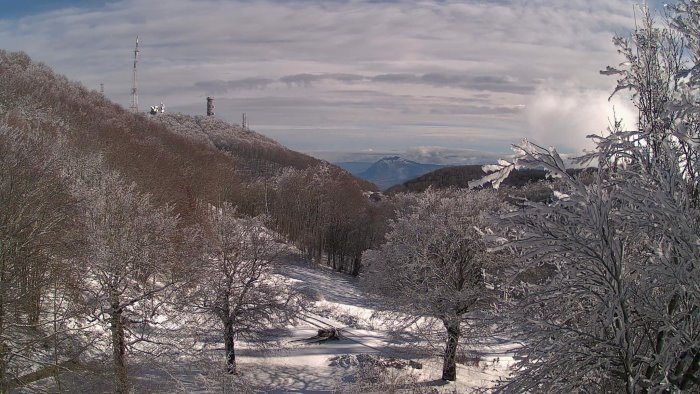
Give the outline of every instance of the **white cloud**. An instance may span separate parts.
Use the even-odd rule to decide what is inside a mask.
[[[621,92],[609,101],[610,90],[588,89],[572,82],[568,82],[562,85],[554,86],[543,86],[537,91],[525,111],[527,120],[528,134],[532,140],[542,145],[554,146],[565,152],[580,153],[581,149],[588,149],[593,148],[593,143],[587,136],[593,134],[604,134],[608,126],[612,124],[615,117],[623,119],[627,125],[634,117],[634,108]]]

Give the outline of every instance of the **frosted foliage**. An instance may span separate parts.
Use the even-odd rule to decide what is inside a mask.
[[[91,186],[85,185],[81,193],[90,203],[84,206],[88,222],[88,234],[89,262],[83,276],[87,281],[87,287],[98,310],[107,311],[115,296],[120,299],[119,307],[129,314],[139,301],[149,298],[151,293],[173,283],[170,271],[166,269],[175,262],[175,240],[177,220],[169,207],[158,208],[151,204],[149,196],[138,192],[133,184],[129,185],[120,180],[116,174],[105,174]]]
[[[260,217],[254,218],[237,217],[236,209],[225,203],[222,209],[214,209],[210,214],[211,234],[207,260],[200,266],[200,274],[204,280],[197,291],[198,307],[211,313],[222,321],[230,319],[236,330],[243,335],[252,333],[261,329],[260,324],[266,322],[271,323],[278,317],[277,312],[283,314],[285,305],[290,299],[283,279],[273,275],[273,269],[283,251],[283,245],[276,242]]]
[[[483,293],[483,271],[491,260],[481,233],[487,226],[486,214],[494,209],[494,194],[486,192],[475,193],[457,192],[453,195],[437,191],[427,191],[392,222],[384,244],[379,249],[367,251],[363,257],[367,265],[366,282],[419,314],[441,317],[448,315],[458,316],[470,310]]]
[[[624,60],[618,68],[609,67],[602,73],[619,76],[617,91],[631,91],[634,104],[639,108],[639,120],[626,128],[617,120],[605,136],[593,137],[598,149],[579,159],[584,163],[596,162],[596,168],[572,176],[555,150],[525,142],[515,147],[515,160],[500,167],[503,172],[515,167],[543,167],[560,178],[555,195],[565,197],[550,204],[532,204],[503,220],[519,234],[512,241],[522,255],[511,283],[514,322],[524,344],[513,377],[499,388],[506,392],[673,392],[698,390],[700,361],[700,197],[698,193],[697,140],[700,133],[698,72],[700,57],[698,50],[700,5],[697,1],[681,1],[671,22],[675,30],[659,29],[645,9],[631,38],[614,40]],[[523,273],[538,273],[539,280],[525,280]]]
[[[433,317],[441,320],[447,332],[443,371],[443,380],[456,380],[455,353],[461,331],[461,323],[467,315],[485,304],[490,296],[485,281],[485,273],[493,267],[495,256],[488,250],[485,235],[490,232],[488,226],[488,215],[501,207],[492,191],[471,192],[467,191],[438,191],[428,190],[417,197],[405,196],[397,215],[397,219],[391,222],[385,243],[377,249],[364,252],[363,259],[367,267],[362,279],[366,287],[390,297],[393,308],[402,308],[412,315]]]
[[[75,181],[74,192],[81,199],[86,230],[85,254],[87,261],[81,269],[82,287],[86,305],[96,320],[104,325],[104,329],[109,332],[115,376],[115,387],[117,392],[128,392],[127,354],[135,350],[144,355],[167,351],[167,346],[149,346],[154,332],[164,325],[167,320],[164,309],[179,281],[176,274],[179,258],[177,220],[169,206],[158,207],[153,204],[149,195],[140,193],[134,184],[127,184],[116,174],[96,168],[83,170]]]
[[[70,328],[70,321],[77,313],[70,297],[70,288],[74,278],[69,268],[69,261],[76,256],[71,247],[79,232],[73,229],[73,206],[65,184],[58,174],[56,157],[52,149],[57,141],[30,134],[7,126],[4,121],[0,121],[0,392],[7,392],[19,381],[35,371],[47,371],[46,364],[63,362],[79,355],[82,337]]]
[[[170,113],[166,114],[161,114],[153,117],[154,120],[168,125],[170,130],[198,141],[203,142],[209,145],[220,146],[235,143],[252,147],[257,146],[265,146],[271,148],[283,148],[278,143],[262,135],[235,125],[231,125],[215,117],[193,116],[195,117],[177,113]]]
[[[236,366],[234,344],[235,338],[240,336],[252,340],[257,339],[258,335],[272,327],[279,327],[290,321],[297,310],[299,300],[286,279],[273,274],[274,265],[278,263],[284,249],[283,245],[275,241],[273,235],[264,225],[262,217],[249,218],[239,217],[235,208],[226,202],[221,208],[211,207],[209,215],[210,234],[207,255],[198,270],[199,280],[193,296],[195,311],[206,314],[213,319],[211,326],[219,328],[223,334],[226,350],[226,365],[229,373],[236,373]]]

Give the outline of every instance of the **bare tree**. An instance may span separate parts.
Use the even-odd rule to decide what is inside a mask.
[[[58,349],[65,336],[59,333],[67,333],[66,324],[75,309],[58,305],[74,295],[68,291],[73,274],[66,268],[66,260],[74,255],[73,243],[76,233],[73,218],[75,205],[66,185],[62,180],[49,143],[37,134],[27,133],[0,124],[0,392],[4,392],[26,380],[26,374],[56,367],[60,360],[65,361],[70,352]],[[53,293],[51,287],[63,289]]]
[[[127,352],[129,348],[147,340],[155,327],[162,323],[161,309],[174,290],[179,281],[180,258],[177,219],[169,206],[158,207],[153,204],[149,195],[140,193],[134,184],[127,184],[121,180],[117,173],[97,171],[76,180],[76,194],[83,198],[83,210],[88,232],[86,245],[88,249],[86,264],[81,274],[84,280],[83,290],[88,308],[92,308],[95,317],[106,326],[111,334],[111,345],[115,376],[115,390],[120,393],[129,393],[127,365]]]
[[[386,242],[377,249],[367,251],[363,256],[367,269],[361,276],[363,283],[370,289],[389,296],[394,303],[412,315],[435,317],[441,321],[447,333],[442,376],[444,380],[456,381],[456,353],[461,333],[461,323],[468,314],[474,311],[490,296],[485,284],[484,272],[491,268],[495,258],[488,250],[484,236],[488,231],[487,213],[498,211],[500,204],[494,193],[487,191],[478,192],[462,191],[439,191],[427,190],[397,213],[398,218],[390,223],[390,230],[386,237]]]
[[[325,164],[301,170],[286,168],[275,177],[270,206],[270,212],[274,220],[275,229],[297,245],[307,257],[321,263],[325,256],[328,265],[339,271],[358,276],[361,266],[361,255],[363,251],[376,244],[383,234],[385,222],[381,204],[372,203],[363,193],[357,182],[329,166]]]
[[[265,227],[261,217],[252,218],[238,217],[236,209],[226,202],[221,208],[212,208],[209,215],[210,239],[206,259],[200,264],[198,276],[200,283],[195,293],[195,308],[216,319],[222,330],[225,347],[226,371],[231,374],[237,373],[235,350],[235,341],[239,336],[253,340],[262,332],[269,328],[289,322],[294,316],[300,305],[297,295],[287,281],[281,277],[273,274],[274,266],[278,263],[284,246],[275,241],[272,233]]]

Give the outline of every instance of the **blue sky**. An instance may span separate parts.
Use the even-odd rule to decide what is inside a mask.
[[[584,136],[605,130],[614,104],[617,113],[632,119],[633,112],[623,101],[606,101],[616,81],[597,72],[620,61],[611,41],[613,34],[627,34],[633,26],[633,0],[431,1],[238,1],[216,0],[12,1],[0,0],[0,48],[25,52],[94,90],[104,83],[106,96],[127,108],[130,104],[131,68],[135,35],[140,35],[140,110],[164,102],[167,110],[203,115],[206,95],[216,96],[217,115],[236,124],[246,111],[251,127],[295,149],[334,160],[346,153],[363,153],[367,156],[408,151],[416,159],[439,161],[445,157],[477,157],[479,152],[504,152],[522,137],[574,153],[590,145]]]
[[[70,7],[87,9],[90,8],[98,8],[106,4],[109,0],[0,0],[0,8],[2,11],[1,18],[5,19],[7,18],[14,19],[22,17]]]

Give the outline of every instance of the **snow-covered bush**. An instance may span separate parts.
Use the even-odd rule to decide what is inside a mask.
[[[338,391],[339,394],[396,394],[400,393],[409,394],[439,394],[438,390],[433,387],[427,387],[420,382],[420,377],[416,370],[419,363],[379,355],[367,354],[359,354],[355,355],[345,355],[334,357],[331,361],[331,366],[337,366],[349,369],[351,373],[345,377],[346,383],[341,386]]]

